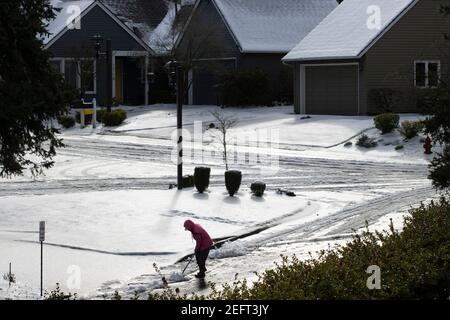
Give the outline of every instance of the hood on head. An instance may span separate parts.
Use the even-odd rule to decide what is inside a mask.
[[[193,221],[189,220],[187,220],[184,222],[184,226],[187,230],[192,231],[194,227],[194,225],[195,225]]]

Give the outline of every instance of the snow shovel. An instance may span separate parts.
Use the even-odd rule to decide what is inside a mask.
[[[191,256],[190,259],[186,265],[182,272],[183,275],[185,271],[191,262],[193,258],[193,256]]]

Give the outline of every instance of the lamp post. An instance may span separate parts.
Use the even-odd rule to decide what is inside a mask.
[[[166,66],[169,72],[169,79],[173,87],[176,91],[177,115],[177,137],[178,135],[177,144],[178,155],[177,168],[177,182],[178,190],[181,190],[183,187],[182,183],[183,169],[183,151],[182,147],[183,143],[182,128],[182,109],[184,93],[184,77],[182,68],[180,63],[172,60],[173,61],[168,62]]]
[[[98,73],[98,69],[99,61],[101,56],[105,56],[106,60],[106,91],[105,89],[106,97],[105,102],[106,104],[107,112],[111,112],[112,96],[112,51],[111,40],[107,39],[106,42],[106,50],[102,52],[102,44],[104,39],[99,33],[91,38],[94,43],[95,56],[96,62],[96,80],[97,82],[99,71]]]

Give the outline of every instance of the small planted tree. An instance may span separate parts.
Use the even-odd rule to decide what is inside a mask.
[[[239,171],[231,170],[225,172],[225,182],[227,190],[230,196],[232,197],[236,194],[240,187],[242,179],[242,173]]]
[[[219,111],[214,111],[210,113],[216,120],[218,123],[217,129],[219,132],[218,138],[220,141],[222,148],[222,155],[226,168],[227,172],[229,168],[228,165],[228,148],[227,150],[228,142],[228,130],[236,126],[239,120],[232,115],[226,115]]]
[[[211,169],[206,167],[196,167],[194,173],[194,183],[199,193],[203,193],[208,187],[209,186],[210,174]]]

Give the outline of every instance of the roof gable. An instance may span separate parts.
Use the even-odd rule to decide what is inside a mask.
[[[282,59],[286,61],[317,60],[336,59],[344,59],[359,58],[363,56],[371,46],[377,42],[398,20],[416,4],[420,0],[345,0],[315,28],[293,49]],[[378,12],[380,13],[380,23],[379,27],[373,27],[371,17]]]
[[[61,10],[57,14],[56,18],[49,23],[48,29],[51,34],[43,39],[46,50],[50,47],[61,37],[68,31],[70,30],[70,26],[67,22],[75,23],[81,19],[93,9],[93,8],[98,7],[101,9],[110,17],[140,45],[147,51],[153,52],[151,48],[128,27],[105,5],[97,0],[81,0],[77,1],[70,1],[64,2],[58,6]]]
[[[224,0],[205,0],[213,3],[223,20],[239,48],[241,52],[248,53],[285,53],[290,50],[305,36],[328,14],[337,6],[336,0]],[[184,30],[186,30],[199,4],[202,0],[198,0],[189,20]],[[180,43],[182,37],[179,37],[177,45]]]
[[[213,0],[224,20],[237,42],[243,52],[283,53],[290,50],[305,36],[328,14],[337,6],[336,0],[222,0]]]

